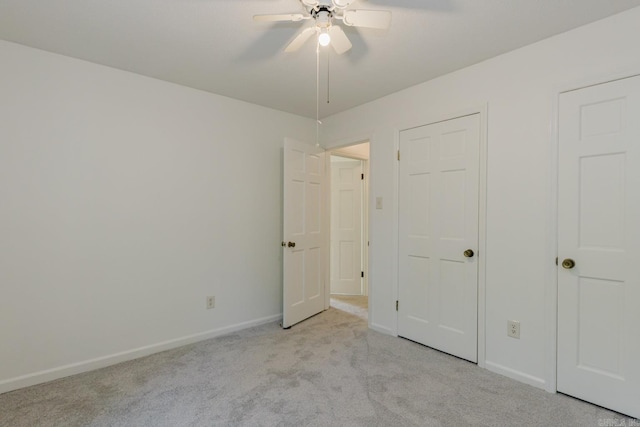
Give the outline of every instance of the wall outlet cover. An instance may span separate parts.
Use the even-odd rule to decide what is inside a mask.
[[[520,322],[518,321],[511,321],[511,320],[507,322],[507,335],[510,337],[518,339],[520,338]]]

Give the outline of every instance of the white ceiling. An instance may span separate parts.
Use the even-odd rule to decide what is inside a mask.
[[[286,54],[282,51],[299,29],[311,22],[287,23],[259,23],[252,20],[254,14],[298,12],[301,6],[298,0],[0,0],[0,38],[41,49],[66,55],[309,117],[316,116],[316,63],[314,43],[309,42],[298,52]],[[330,103],[326,104],[327,54],[322,55],[321,118],[545,38],[640,5],[640,0],[358,0],[350,8],[392,10],[392,26],[388,31],[345,28],[354,48],[343,56],[330,55]]]

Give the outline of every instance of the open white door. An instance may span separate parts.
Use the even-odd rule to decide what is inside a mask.
[[[362,263],[362,226],[363,204],[362,195],[363,179],[362,161],[332,155],[331,170],[331,272],[330,286],[332,294],[351,295],[362,295],[363,268]]]
[[[559,123],[558,252],[560,258],[558,270],[558,335],[557,390],[634,417],[640,417],[640,277],[638,270],[640,249],[640,77],[634,77],[565,93],[560,96]]]
[[[326,181],[324,151],[311,145],[285,138],[284,149],[284,227],[283,251],[283,327],[287,328],[324,310],[327,240],[327,235],[324,204]]]

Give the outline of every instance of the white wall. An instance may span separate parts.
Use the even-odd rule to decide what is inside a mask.
[[[281,315],[281,208],[282,200],[281,153],[284,136],[310,140],[316,137],[314,121],[149,78],[0,41],[0,268],[0,392],[130,358],[262,321],[275,320]],[[216,309],[206,310],[206,295],[216,295]]]
[[[558,92],[626,72],[640,72],[638,41],[640,37],[640,7],[408,89],[323,120],[323,139],[329,148],[371,138],[371,200],[383,196],[385,209],[377,210],[371,205],[371,253],[370,282],[371,326],[393,334],[396,330],[396,314],[394,305],[397,291],[397,221],[394,202],[397,196],[397,168],[396,153],[398,130],[483,105],[488,107],[488,154],[486,244],[486,319],[480,319],[486,326],[486,367],[540,387],[555,390],[554,329],[554,295],[555,259],[553,207],[554,110]],[[506,337],[506,323],[509,318],[521,321],[521,340]]]

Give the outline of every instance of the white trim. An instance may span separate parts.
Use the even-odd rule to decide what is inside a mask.
[[[363,270],[365,273],[363,284],[364,288],[364,295],[369,297],[369,243],[370,239],[369,216],[370,209],[369,205],[370,201],[370,163],[369,159],[363,160],[365,178],[364,183],[363,216],[363,261]],[[371,150],[369,141],[369,157]]]
[[[369,328],[375,331],[386,335],[397,336],[397,334],[395,334],[393,330],[388,328],[374,323],[369,323]]]
[[[486,358],[486,270],[487,248],[487,192],[488,166],[488,104],[479,108],[480,120],[479,184],[478,195],[478,254],[478,305],[477,309],[478,321],[478,333],[477,362],[479,367],[485,368]]]
[[[368,190],[367,223],[367,237],[368,241],[367,252],[366,267],[365,274],[367,278],[368,322],[368,327],[372,329],[377,330],[373,321],[374,317],[373,308],[373,294],[371,290],[372,285],[371,248],[370,244],[371,240],[371,216],[373,211],[372,206],[374,199],[372,192],[374,180],[373,173],[371,172],[372,156],[373,151],[372,147],[375,134],[371,133],[369,140],[369,149],[368,172]]]
[[[362,215],[361,258],[361,267],[364,274],[361,291],[363,296],[369,296],[369,273],[368,269],[369,259],[369,219],[370,169],[369,165],[370,149],[370,140],[361,142],[337,148],[328,149],[329,156],[337,156],[361,161],[362,172],[365,176],[362,191]],[[369,144],[369,152],[367,156],[363,156],[340,152],[341,148],[346,148],[355,145],[365,144]],[[329,223],[329,288],[331,281],[331,237],[330,220]],[[329,184],[329,194],[333,191],[331,180],[331,163],[330,163],[328,175]],[[332,198],[328,198],[327,203],[331,213],[330,203]],[[331,293],[329,290],[329,298]]]
[[[324,278],[324,302],[325,310],[330,309],[330,290],[331,276],[330,272],[331,230],[331,193],[332,189],[331,176],[331,151],[325,149],[324,153],[325,167],[325,177],[324,200],[322,212],[324,219],[324,230],[326,230],[323,240],[324,246],[326,249],[323,254],[324,258],[324,269],[325,273]]]
[[[486,113],[487,107],[487,103],[443,113],[439,112],[430,114],[425,116],[416,117],[403,121],[394,128],[398,133],[402,131],[450,120],[451,120],[479,113],[481,114]]]
[[[477,310],[478,314],[477,325],[477,365],[482,368],[486,368],[486,263],[487,219],[488,133],[488,102],[479,106],[466,108],[453,113],[445,114],[439,113],[422,118],[409,120],[401,126],[394,129],[394,146],[397,153],[399,149],[400,139],[400,132],[417,127],[423,126],[476,114],[480,114],[479,181],[478,195],[479,199],[478,212],[478,293]],[[399,161],[394,161],[394,193],[393,197],[394,209],[393,227],[394,237],[394,251],[395,255],[392,266],[394,281],[394,297],[398,300],[399,283]],[[398,313],[396,311],[394,333],[398,337]]]
[[[596,85],[603,84],[640,75],[640,64],[625,68],[605,75],[601,74],[570,82],[566,82],[556,86],[553,92],[551,121],[550,126],[551,131],[550,152],[550,169],[549,192],[550,198],[548,216],[547,254],[550,262],[546,272],[545,299],[545,355],[545,374],[547,378],[545,390],[552,393],[557,392],[557,358],[558,292],[557,267],[555,260],[559,255],[557,251],[557,241],[559,229],[558,224],[558,190],[559,160],[558,156],[559,144],[559,104],[561,94],[572,91]]]
[[[597,74],[577,80],[567,81],[560,84],[555,87],[555,93],[559,94],[581,89],[588,87],[607,83],[640,75],[640,63],[632,66],[619,69],[611,73],[601,74]]]
[[[545,391],[556,393],[557,358],[557,267],[554,260],[558,257],[557,246],[558,226],[557,222],[558,190],[558,127],[559,123],[558,110],[560,93],[556,93],[553,99],[551,123],[550,169],[549,190],[549,199],[547,247],[547,253],[549,264],[545,274],[547,279],[544,291],[544,318],[545,350],[544,354],[545,362],[545,374],[547,379]]]
[[[399,202],[400,162],[396,154],[400,152],[400,134],[403,129],[397,127],[393,129],[394,140],[393,144],[394,148],[393,156],[395,157],[393,161],[393,182],[392,187],[393,191],[392,198],[392,204],[393,208],[392,215],[392,253],[396,255],[392,259],[392,288],[394,304],[398,303],[399,297],[399,241],[400,237],[399,230]],[[398,311],[396,308],[395,317],[395,322],[393,326],[393,335],[398,337]]]
[[[486,369],[492,372],[500,374],[523,383],[525,383],[538,388],[545,389],[546,384],[544,379],[533,376],[501,365],[490,361],[485,361]]]
[[[198,342],[252,327],[268,323],[282,319],[282,313],[231,325],[158,343],[92,359],[66,365],[0,381],[0,394],[14,390],[54,380],[81,373],[98,369],[147,356],[156,353]]]

